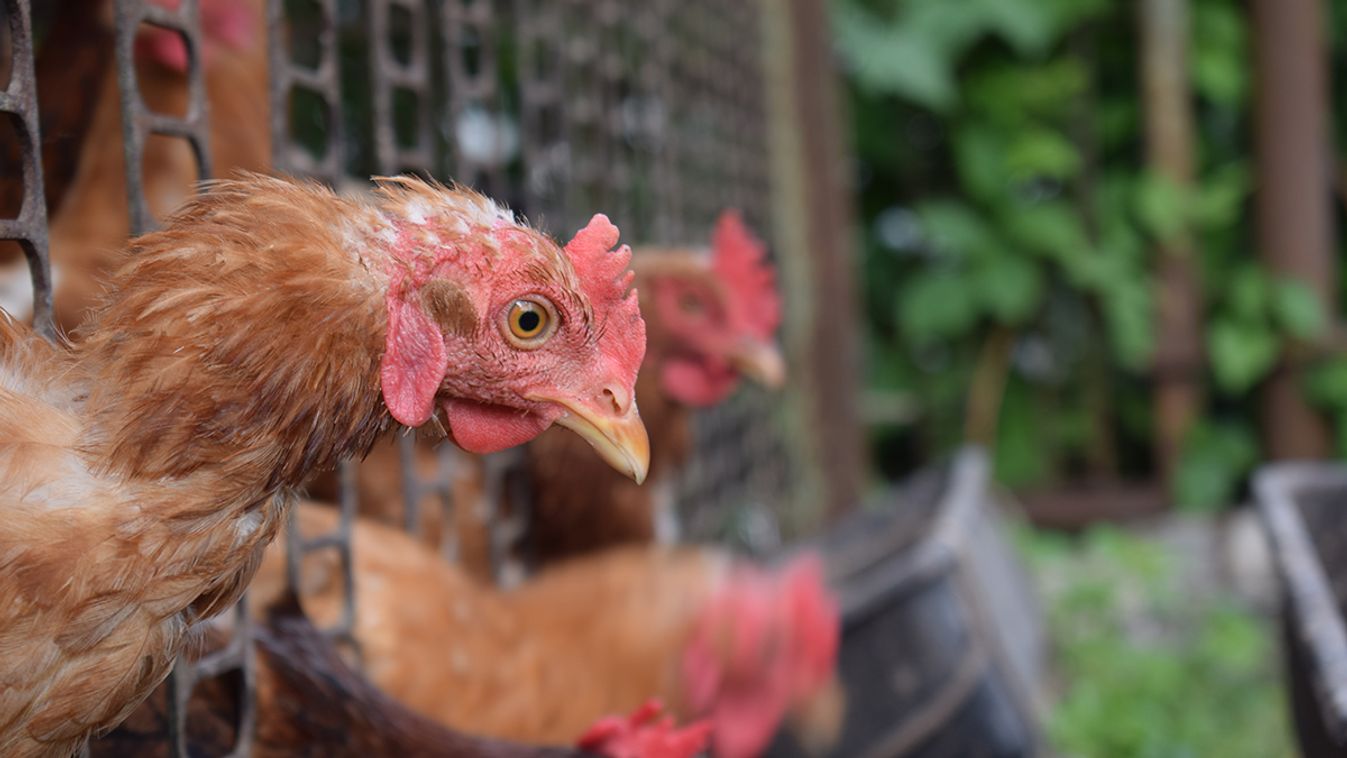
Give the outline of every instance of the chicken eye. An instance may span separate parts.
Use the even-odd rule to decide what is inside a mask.
[[[539,296],[513,300],[507,311],[505,322],[505,335],[510,342],[517,347],[528,349],[539,346],[550,336],[557,319],[552,304]]]
[[[705,310],[705,306],[702,300],[698,296],[691,294],[685,294],[680,298],[679,305],[680,309],[687,315],[692,316],[702,316]]]

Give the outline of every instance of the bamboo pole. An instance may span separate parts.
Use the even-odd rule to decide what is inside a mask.
[[[1255,47],[1255,140],[1257,171],[1256,221],[1259,253],[1274,271],[1305,283],[1318,295],[1328,314],[1336,314],[1336,271],[1331,213],[1331,173],[1334,162],[1330,149],[1326,44],[1323,9],[1319,0],[1252,0],[1251,5]],[[1263,430],[1268,454],[1274,459],[1323,457],[1330,449],[1329,428],[1310,406],[1303,395],[1303,369],[1285,356],[1265,386],[1262,399]]]
[[[1197,268],[1197,249],[1187,219],[1158,245],[1158,310],[1155,357],[1155,449],[1157,468],[1166,484],[1172,481],[1185,438],[1202,409],[1203,395],[1200,381],[1203,351],[1200,289]],[[1144,0],[1138,5],[1141,48],[1141,73],[1147,159],[1150,168],[1185,194],[1192,190],[1194,173],[1194,133],[1192,100],[1187,62],[1190,31],[1188,0]]]
[[[853,279],[856,253],[852,232],[853,219],[851,163],[846,157],[841,104],[831,46],[830,28],[825,0],[761,0],[767,17],[769,92],[774,161],[773,174],[776,239],[782,253],[783,283],[787,295],[786,332],[793,365],[804,367],[804,374],[795,386],[805,411],[797,432],[821,472],[820,493],[828,516],[836,516],[854,507],[860,498],[866,457],[858,414],[860,387],[858,306]]]

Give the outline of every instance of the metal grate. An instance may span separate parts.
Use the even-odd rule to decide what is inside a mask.
[[[599,210],[609,213],[631,243],[703,246],[721,209],[735,205],[760,234],[768,235],[768,152],[760,27],[763,4],[728,0],[367,0],[267,0],[271,156],[276,169],[348,188],[353,166],[388,173],[410,171],[453,179],[502,198],[563,239]],[[189,142],[202,179],[212,176],[198,0],[184,0],[173,12],[150,0],[115,0],[116,50],[132,232],[139,235],[155,226],[140,170],[146,141],[157,133]],[[766,517],[747,541],[769,549],[776,535],[771,507],[790,487],[789,465],[768,394],[750,391],[696,421],[697,456],[680,486],[694,536],[723,535],[738,511]],[[509,559],[527,526],[527,495],[513,478],[523,457],[516,451],[490,456],[476,464],[448,445],[441,448],[435,475],[422,478],[411,464],[414,437],[400,439],[407,529],[416,531],[424,498],[435,495],[449,519],[453,508],[478,505],[487,518],[491,558],[503,583],[514,582]],[[0,0],[8,9],[15,66],[0,107],[17,120],[23,146],[24,203],[18,218],[0,222],[0,237],[20,241],[31,264],[38,329],[52,336],[51,293],[37,128],[28,0]],[[243,676],[239,739],[233,756],[247,755],[254,717],[248,620],[240,602],[234,636],[225,650],[193,663],[179,662],[168,683],[174,755],[185,756],[185,705],[196,681],[237,669]],[[143,22],[181,33],[189,53],[187,113],[181,117],[151,112],[138,94],[134,62],[135,34]],[[357,510],[354,465],[342,468],[340,526],[329,534],[300,536],[293,518],[287,532],[287,577],[296,585],[302,558],[313,551],[337,551],[346,592],[340,622],[326,633],[357,652],[351,530]],[[481,502],[453,503],[453,478],[467,465],[482,466]]]
[[[30,6],[28,0],[3,0],[10,40],[11,70],[9,84],[0,96],[0,110],[9,115],[10,120],[19,136],[22,165],[23,194],[21,208],[16,218],[0,220],[0,239],[15,241],[20,244],[27,259],[34,291],[33,306],[33,323],[36,331],[51,340],[56,334],[53,320],[51,267],[48,257],[48,237],[40,154],[38,148],[41,142],[38,124],[38,112]]]

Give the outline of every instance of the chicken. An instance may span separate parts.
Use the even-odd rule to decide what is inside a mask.
[[[644,249],[631,262],[649,335],[647,357],[637,381],[637,401],[652,437],[651,480],[641,488],[593,463],[591,454],[568,435],[548,432],[526,447],[528,525],[520,555],[530,569],[623,543],[673,542],[677,532],[674,499],[675,474],[691,453],[691,409],[711,407],[727,399],[742,375],[772,389],[781,386],[785,376],[784,362],[774,342],[781,307],[773,269],[765,258],[765,248],[733,210],[721,215],[713,233],[711,252],[683,249]],[[486,526],[480,471],[467,462],[454,476],[454,537],[463,565],[477,578],[493,576]],[[360,468],[357,485],[360,513],[391,525],[403,525],[403,488],[396,440],[381,441]],[[434,497],[420,500],[420,534],[433,546],[443,540],[442,511]],[[417,441],[414,462],[422,477],[435,474],[435,456],[426,442]],[[308,492],[318,500],[337,500],[336,478],[330,475],[317,480]]]
[[[652,696],[665,701],[680,717],[709,719],[717,756],[743,758],[759,754],[785,718],[794,713],[809,717],[825,743],[840,725],[840,692],[834,674],[839,628],[837,608],[823,586],[819,562],[803,558],[775,575],[737,562],[717,551],[646,546],[616,549],[556,566],[516,590],[504,591],[479,583],[400,530],[357,519],[352,538],[356,600],[356,633],[369,679],[399,701],[449,727],[538,744],[563,742],[604,713],[627,712]],[[299,590],[306,612],[322,626],[336,623],[342,611],[341,573],[334,555],[321,553],[305,557]],[[284,591],[284,554],[268,549],[251,594],[263,604]],[[297,522],[303,534],[330,531],[339,516],[329,507],[300,504]]]
[[[700,724],[678,730],[657,719],[658,705],[644,707],[628,718],[605,717],[580,736],[577,748],[525,746],[455,732],[409,710],[384,694],[344,663],[326,638],[304,617],[292,595],[285,595],[268,611],[255,636],[256,708],[256,738],[250,746],[254,758],[290,758],[297,755],[361,758],[372,756],[417,756],[423,758],[651,758],[690,758],[705,747],[709,727]],[[237,741],[234,713],[238,695],[235,684],[219,678],[201,681],[188,704],[187,747],[191,756],[227,755]],[[91,758],[169,757],[167,697],[161,688],[116,730],[91,744]],[[213,640],[206,646],[219,648]]]
[[[782,312],[773,269],[766,260],[764,245],[751,234],[736,211],[728,211],[720,217],[712,236],[712,255],[686,250],[645,250],[633,260],[649,333],[647,358],[637,382],[637,397],[653,441],[650,483],[640,489],[592,465],[583,451],[562,435],[544,434],[526,448],[531,483],[530,522],[523,550],[528,561],[542,565],[622,543],[673,542],[678,532],[674,501],[675,475],[688,458],[691,446],[691,409],[711,407],[727,399],[743,375],[769,388],[779,387],[785,379],[784,363],[773,339]]]
[[[457,445],[481,453],[520,444],[557,422],[589,439],[601,455],[639,480],[648,465],[648,444],[634,401],[634,378],[644,351],[644,327],[625,267],[630,250],[611,251],[619,232],[600,214],[563,249],[481,196],[408,178],[382,179],[375,203],[342,200],[318,185],[251,175],[218,183],[170,217],[164,230],[135,239],[110,276],[107,294],[69,349],[45,342],[8,316],[0,316],[0,664],[0,756],[69,755],[93,732],[121,720],[165,675],[189,627],[230,607],[247,584],[280,522],[286,496],[311,472],[364,452],[393,423],[413,427],[442,422]]]

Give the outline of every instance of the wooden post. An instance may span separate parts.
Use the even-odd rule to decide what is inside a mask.
[[[1156,374],[1155,405],[1155,450],[1157,467],[1165,483],[1171,482],[1186,436],[1200,412],[1203,400],[1200,373],[1204,348],[1201,327],[1201,292],[1197,271],[1197,250],[1187,221],[1159,244],[1158,281],[1158,312],[1154,369]],[[1145,142],[1149,168],[1186,193],[1192,189],[1194,172],[1194,129],[1187,54],[1190,31],[1188,0],[1142,0],[1139,6],[1142,93],[1145,118]]]
[[[825,0],[763,0],[773,155],[774,215],[786,297],[786,334],[793,365],[803,367],[805,375],[792,380],[806,411],[793,433],[803,436],[803,447],[823,472],[818,492],[829,516],[836,516],[857,504],[861,493],[866,456],[856,405],[860,388],[858,300],[853,280],[856,250],[852,230],[854,218],[852,165],[843,149],[842,114]]]
[[[1328,314],[1336,314],[1336,273],[1331,215],[1330,177],[1334,161],[1328,129],[1327,60],[1323,9],[1319,0],[1251,0],[1255,66],[1257,190],[1256,216],[1259,253],[1275,272],[1302,281],[1317,294]],[[1303,370],[1285,357],[1266,385],[1261,403],[1267,453],[1274,459],[1323,457],[1330,449],[1329,428],[1307,403],[1303,393]]]

